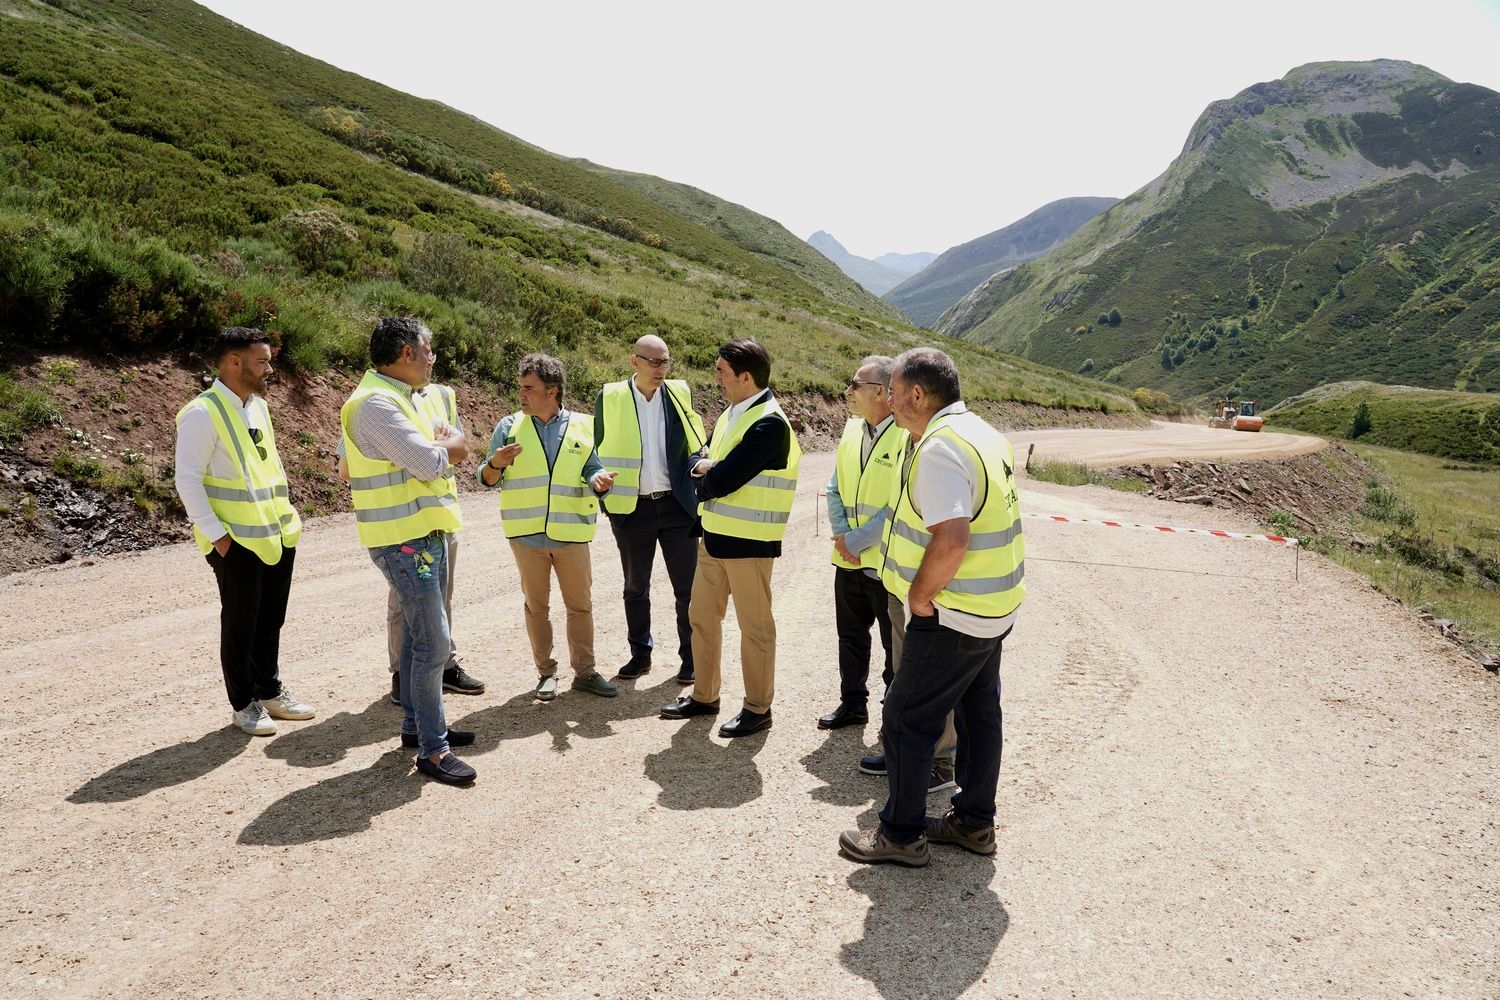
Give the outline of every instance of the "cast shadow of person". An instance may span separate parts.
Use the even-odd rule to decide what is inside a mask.
[[[765,730],[721,744],[710,739],[709,733],[720,723],[715,717],[698,717],[686,721],[669,723],[676,727],[668,748],[645,757],[644,774],[662,788],[657,798],[660,804],[673,810],[721,809],[742,806],[760,797],[763,791],[763,780],[754,759],[765,746],[770,730]]]
[[[350,749],[399,738],[402,717],[400,708],[391,704],[387,695],[382,695],[359,713],[340,712],[312,725],[300,726],[280,732],[266,747],[266,757],[281,760],[294,767],[315,767],[326,766],[342,760]]]
[[[868,806],[878,798],[883,799],[888,787],[885,778],[861,773],[858,768],[861,757],[874,749],[864,745],[863,738],[847,729],[828,732],[825,741],[799,761],[806,770],[825,784],[810,792],[815,801],[846,807]]]
[[[153,791],[188,782],[204,776],[231,760],[242,752],[254,737],[231,725],[210,732],[196,740],[160,748],[120,764],[89,780],[69,796],[67,801],[77,804],[123,802],[143,796]]]
[[[869,981],[882,996],[891,1000],[955,1000],[983,978],[1009,924],[1008,913],[989,884],[994,874],[993,859],[970,855],[956,848],[934,847],[931,865],[917,872],[890,865],[861,866],[848,877],[849,886],[870,898],[862,939],[843,945],[839,959],[845,968]]]
[[[523,740],[545,733],[550,737],[553,752],[562,753],[570,750],[574,738],[599,739],[616,735],[611,723],[657,716],[660,704],[653,697],[635,696],[624,689],[619,697],[606,699],[585,693],[564,690],[552,701],[540,701],[528,690],[501,704],[487,707],[449,721],[450,728],[475,732],[475,744],[460,751],[462,756],[481,755],[495,749],[505,740]]]
[[[385,753],[368,768],[343,774],[296,790],[271,804],[241,832],[237,843],[256,846],[287,846],[344,837],[369,829],[375,816],[416,800],[429,780],[415,771],[412,751],[398,745]]]

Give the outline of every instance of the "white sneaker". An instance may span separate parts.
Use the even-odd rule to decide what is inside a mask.
[[[305,720],[313,718],[316,713],[312,707],[299,701],[283,684],[281,692],[277,697],[265,701],[265,709],[272,718],[287,720]]]
[[[232,719],[233,723],[246,733],[255,736],[268,736],[276,733],[277,727],[268,714],[266,708],[258,701],[253,701],[244,709],[233,712]]]

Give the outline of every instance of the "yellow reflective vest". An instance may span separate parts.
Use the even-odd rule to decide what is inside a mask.
[[[846,423],[836,456],[836,483],[850,529],[858,528],[880,514],[889,504],[899,472],[899,460],[909,435],[892,420],[871,447],[869,461],[862,461],[866,422],[863,417],[853,417]],[[859,554],[861,562],[856,568],[839,557],[836,547],[831,553],[831,560],[835,566],[845,570],[866,569],[879,570],[882,562],[881,546],[872,545]]]
[[[726,496],[702,502],[699,508],[704,532],[761,541],[779,541],[783,538],[795,494],[801,451],[795,432],[774,397],[769,395],[766,400],[742,413],[731,428],[722,415],[715,424],[707,456],[714,461],[722,460],[738,445],[750,427],[758,420],[773,415],[788,425],[789,453],[786,467],[775,470],[765,470],[751,479],[746,485]]]
[[[612,487],[602,501],[609,514],[622,515],[632,513],[637,505],[642,458],[642,443],[634,390],[628,380],[606,384],[601,393],[605,436],[598,446],[600,461],[605,470],[617,473]],[[673,406],[684,427],[690,452],[696,452],[707,438],[701,417],[693,410],[691,392],[686,380],[665,380],[660,391],[665,393],[664,405]]]
[[[961,412],[936,416],[914,447],[909,441],[903,454],[904,474],[899,476],[893,513],[885,531],[882,583],[890,593],[905,601],[932,536],[912,502],[910,486],[918,474],[923,454],[939,438],[950,442],[983,471],[984,479],[979,506],[971,518],[969,547],[953,579],[933,599],[936,605],[978,616],[998,618],[1016,611],[1024,597],[1024,545],[1015,483],[1013,450],[1006,438],[973,413]]]
[[[420,395],[414,394],[414,399],[422,400],[432,422],[443,421],[450,427],[456,428],[460,425],[456,409],[456,395],[451,387],[433,383],[429,383]],[[457,481],[455,468],[450,464],[446,468],[445,477],[448,481],[453,496],[457,499]]]
[[[210,507],[235,542],[253,552],[268,566],[279,563],[284,548],[294,547],[300,538],[301,520],[289,500],[288,482],[276,447],[273,427],[265,400],[255,395],[250,402],[262,436],[258,445],[251,437],[245,420],[231,411],[240,408],[240,400],[215,384],[182,407],[175,417],[178,426],[189,411],[200,408],[206,411],[221,442],[234,455],[242,475],[230,480],[204,475],[203,483]],[[214,545],[195,523],[193,535],[201,553],[206,555]]]
[[[371,370],[366,374],[341,411],[341,424],[359,540],[366,549],[401,544],[437,531],[456,532],[463,526],[454,480],[444,475],[429,481],[419,479],[393,462],[364,455],[352,440],[353,418],[364,401],[377,394],[388,397],[429,441],[436,440],[430,404],[414,398]]]
[[[513,538],[544,533],[547,537],[560,542],[590,542],[595,535],[599,499],[584,478],[583,469],[593,449],[593,418],[572,411],[555,459],[550,462],[531,417],[517,412],[504,443],[521,443],[522,450],[502,474],[500,504],[505,537]]]

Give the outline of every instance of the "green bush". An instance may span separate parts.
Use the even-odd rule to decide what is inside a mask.
[[[1346,436],[1352,440],[1357,439],[1372,429],[1372,425],[1369,404],[1362,400],[1356,409]]]
[[[44,393],[21,387],[8,376],[0,375],[0,442],[15,442],[27,431],[47,424],[56,419],[58,412],[49,397]]]
[[[1401,501],[1397,493],[1377,480],[1371,479],[1366,481],[1366,495],[1364,504],[1358,509],[1358,513],[1376,520],[1394,524],[1401,527],[1413,527],[1416,522],[1416,513],[1414,509]]]

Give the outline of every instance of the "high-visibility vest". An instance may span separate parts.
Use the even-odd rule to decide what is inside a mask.
[[[934,598],[934,603],[949,609],[985,617],[1000,618],[1016,610],[1024,597],[1024,545],[1014,475],[1014,453],[1007,439],[975,414],[963,412],[938,416],[929,425],[898,482],[893,512],[885,532],[882,583],[888,591],[905,601],[932,536],[912,502],[910,484],[916,479],[923,454],[933,441],[942,438],[969,455],[975,467],[983,470],[984,480],[979,506],[971,518],[969,546],[955,575]],[[909,440],[901,460],[914,447]]]
[[[711,460],[720,461],[734,449],[754,422],[772,415],[788,425],[789,452],[787,465],[783,469],[766,470],[752,478],[746,485],[726,496],[701,503],[699,509],[704,532],[761,541],[779,541],[783,538],[795,494],[801,451],[795,432],[773,396],[742,413],[730,428],[722,415],[715,423],[708,454]]]
[[[866,422],[863,417],[853,417],[846,423],[836,457],[836,480],[846,519],[851,529],[858,528],[885,510],[889,504],[899,472],[899,462],[908,434],[892,421],[872,445],[868,462],[862,462]],[[872,545],[859,554],[861,569],[879,570],[882,562],[881,546]],[[857,569],[841,558],[835,548],[831,554],[833,564],[842,569]]]
[[[414,393],[414,399],[421,399],[428,412],[429,417],[433,422],[442,421],[452,428],[457,428],[459,423],[456,407],[455,391],[450,387],[429,382],[420,395]],[[457,497],[457,481],[455,468],[450,464],[446,468],[445,477],[449,482],[453,495]]]
[[[402,392],[374,371],[368,371],[341,411],[341,427],[360,544],[369,549],[400,544],[436,531],[455,532],[462,528],[462,518],[454,482],[442,474],[434,480],[421,480],[391,461],[364,456],[352,439],[353,420],[360,406],[373,395],[382,395],[392,400],[428,441],[436,440],[429,404],[416,402],[409,393]]]
[[[595,534],[598,511],[598,498],[584,477],[584,466],[593,449],[593,422],[590,416],[571,412],[555,459],[549,460],[531,417],[518,413],[506,437],[505,444],[520,443],[523,447],[516,459],[502,472],[500,504],[505,537],[512,538],[540,534],[559,542],[590,542]]]
[[[603,500],[606,511],[617,516],[634,512],[637,504],[642,456],[642,442],[633,389],[629,380],[606,384],[602,392],[604,436],[598,447],[600,462],[606,470],[617,474],[612,487]],[[698,451],[707,438],[701,417],[693,410],[691,392],[685,380],[665,380],[659,390],[665,393],[664,406],[673,406],[685,429],[690,452]]]
[[[286,474],[276,449],[274,433],[266,401],[256,395],[249,403],[262,436],[258,447],[251,437],[245,420],[232,418],[230,407],[240,407],[240,400],[215,385],[185,404],[175,416],[178,427],[189,410],[202,409],[207,413],[219,439],[235,457],[241,476],[228,479],[205,475],[202,482],[212,511],[226,529],[233,541],[255,553],[267,566],[279,563],[284,548],[295,546],[300,538],[301,520],[290,502]],[[194,536],[201,553],[206,555],[214,544],[195,523]]]

